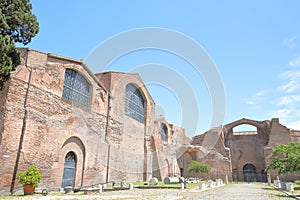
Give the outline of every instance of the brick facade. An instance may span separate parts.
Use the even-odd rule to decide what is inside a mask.
[[[43,176],[42,180],[39,186],[47,188],[52,191],[57,191],[62,187],[65,159],[68,152],[74,153],[76,160],[74,183],[74,188],[78,188],[110,181],[119,182],[123,180],[130,181],[140,181],[147,180],[152,177],[152,171],[153,154],[151,137],[157,134],[160,130],[156,130],[155,103],[148,92],[138,74],[132,74],[111,72],[94,75],[82,61],[72,59],[27,49],[19,49],[22,62],[12,74],[10,79],[5,88],[0,94],[1,111],[0,120],[0,172],[1,176],[0,193],[5,194],[19,190],[21,186],[15,178],[16,173],[24,170],[31,164],[38,166]],[[65,69],[71,69],[79,73],[90,85],[90,95],[88,106],[81,106],[62,97],[64,85]],[[125,88],[128,83],[135,85],[141,93],[146,103],[145,112],[145,122],[141,123],[124,114],[125,103]],[[159,162],[167,160],[174,173],[179,173],[176,156],[168,150],[163,150],[158,158]],[[173,134],[167,143],[178,142],[177,146],[181,145],[179,138],[187,139],[182,128],[174,129],[169,125],[170,130]],[[162,170],[162,178],[169,173]]]
[[[112,181],[117,182],[124,180],[128,182],[141,181],[146,181],[155,176],[161,180],[168,176],[197,176],[186,172],[188,165],[192,159],[208,163],[211,167],[211,174],[200,174],[205,179],[224,178],[226,174],[229,180],[245,181],[243,170],[246,164],[253,164],[257,171],[262,172],[270,162],[270,156],[272,148],[279,144],[285,144],[292,141],[300,143],[300,131],[292,130],[280,124],[278,119],[259,121],[244,119],[222,126],[214,128],[201,135],[196,136],[191,140],[185,136],[185,130],[168,122],[164,116],[155,116],[155,103],[139,75],[119,72],[105,72],[93,74],[87,66],[81,61],[27,49],[20,49],[21,63],[12,74],[3,91],[0,92],[0,194],[6,194],[23,189],[16,179],[16,173],[25,170],[29,165],[34,164],[40,169],[43,177],[39,186],[54,191],[60,190],[63,185],[63,175],[66,171],[66,155],[72,153],[75,157],[74,177],[72,183],[74,188],[86,187]],[[87,106],[80,105],[63,97],[65,82],[66,69],[72,70],[82,76],[90,86]],[[143,100],[144,117],[142,121],[137,120],[125,111],[126,103],[126,89],[129,84],[137,89]],[[233,128],[243,124],[248,124],[257,127],[257,132],[234,133]],[[287,180],[300,178],[299,174],[286,174],[281,177]],[[271,175],[273,180],[278,174],[272,170]]]
[[[195,152],[200,155],[192,159],[209,163],[212,168],[211,174],[202,176],[206,178],[215,178],[219,175],[223,176],[228,175],[229,180],[240,181],[247,181],[249,177],[245,174],[246,172],[244,167],[248,164],[253,165],[256,170],[256,174],[251,177],[251,181],[257,181],[266,182],[267,180],[266,168],[271,162],[270,156],[273,148],[280,144],[286,144],[290,142],[299,142],[300,136],[299,131],[292,130],[280,124],[278,117],[271,120],[258,121],[243,119],[233,122],[217,128],[212,129],[203,134],[193,137],[192,146],[186,151]],[[252,125],[257,128],[257,131],[251,132],[233,132],[233,128],[244,124]],[[300,178],[300,173],[281,174],[280,177],[284,180],[296,180]],[[278,174],[274,169],[269,171],[272,180],[277,178]],[[193,158],[193,153],[189,155]]]

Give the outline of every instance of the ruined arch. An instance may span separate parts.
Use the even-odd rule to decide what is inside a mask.
[[[256,127],[257,131],[257,133],[264,141],[264,145],[267,145],[269,139],[270,127],[270,121],[267,120],[263,121],[249,120],[251,119],[242,118],[242,119],[232,122],[228,124],[224,125],[223,133],[225,146],[229,147],[228,146],[230,145],[228,145],[230,138],[232,138],[233,133],[233,129],[241,125],[248,125]]]
[[[233,128],[241,125],[251,125],[256,127],[257,128],[264,128],[266,125],[266,121],[257,121],[244,118],[241,119],[236,121],[235,121],[231,123],[227,124],[224,126],[228,132],[229,131],[233,129]]]
[[[251,120],[243,118],[243,119],[230,123],[224,126],[225,130],[224,134],[225,136],[224,145],[229,149],[231,157],[231,163],[233,175],[233,179],[237,181],[265,181],[265,175],[264,171],[266,167],[264,149],[268,144],[269,139],[270,127],[269,121],[259,121]],[[233,128],[241,125],[250,125],[256,127],[257,131],[256,132],[248,131],[243,132],[233,133]],[[256,170],[251,171],[252,168]]]
[[[188,173],[187,171],[188,165],[192,162],[190,161],[195,160],[192,155],[188,152],[187,151],[185,152],[178,158],[177,162],[180,169],[180,176],[185,177],[187,177]]]

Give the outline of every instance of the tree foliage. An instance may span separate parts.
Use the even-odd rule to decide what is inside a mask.
[[[276,170],[281,174],[281,173],[294,172],[300,172],[300,143],[294,142],[290,142],[292,143],[285,144],[281,144],[275,147],[272,151],[271,158],[272,162],[271,163],[267,168],[267,170],[271,169],[275,169]]]
[[[19,55],[16,50],[15,43],[22,43],[24,46],[31,42],[31,39],[37,34],[39,30],[39,25],[36,17],[31,11],[33,6],[30,4],[30,0],[1,0],[0,3],[0,60],[0,90],[3,90],[4,84],[8,79],[10,74],[10,71],[14,70],[16,66],[20,63]]]
[[[194,160],[193,159],[188,167],[188,172],[191,173],[191,172],[198,173],[206,173],[210,172],[210,166],[208,164],[199,162]]]

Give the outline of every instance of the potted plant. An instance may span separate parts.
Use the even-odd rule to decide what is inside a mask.
[[[25,172],[19,172],[17,175],[17,179],[18,177],[19,182],[23,184],[24,194],[24,195],[33,194],[35,190],[35,189],[40,181],[42,177],[42,176],[39,170],[35,165],[31,165]]]

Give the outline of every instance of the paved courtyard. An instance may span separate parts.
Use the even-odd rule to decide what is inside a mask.
[[[246,183],[241,183],[237,184],[232,184],[213,189],[205,191],[201,191],[197,189],[191,190],[140,190],[128,191],[116,192],[117,198],[134,199],[186,199],[193,200],[191,199],[199,200],[203,199],[216,200],[269,200],[281,200],[294,199],[289,197],[284,193],[280,191],[274,189],[270,187],[265,184],[253,183],[248,184]],[[105,197],[112,198],[112,193],[107,193],[102,196]]]
[[[161,189],[156,190],[152,189],[136,189],[129,191],[122,191],[106,192],[99,195],[76,195],[50,196],[28,196],[24,197],[14,198],[12,199],[18,199],[27,200],[36,199],[43,200],[54,199],[58,200],[69,199],[75,200],[80,199],[134,199],[157,200],[163,200],[167,199],[172,200],[178,199],[199,200],[203,199],[207,200],[274,200],[289,200],[293,199],[282,192],[274,189],[265,184],[255,183],[246,184],[248,183],[240,183],[238,184],[231,184],[217,188],[212,189],[205,191],[201,191],[198,189],[189,190]]]

